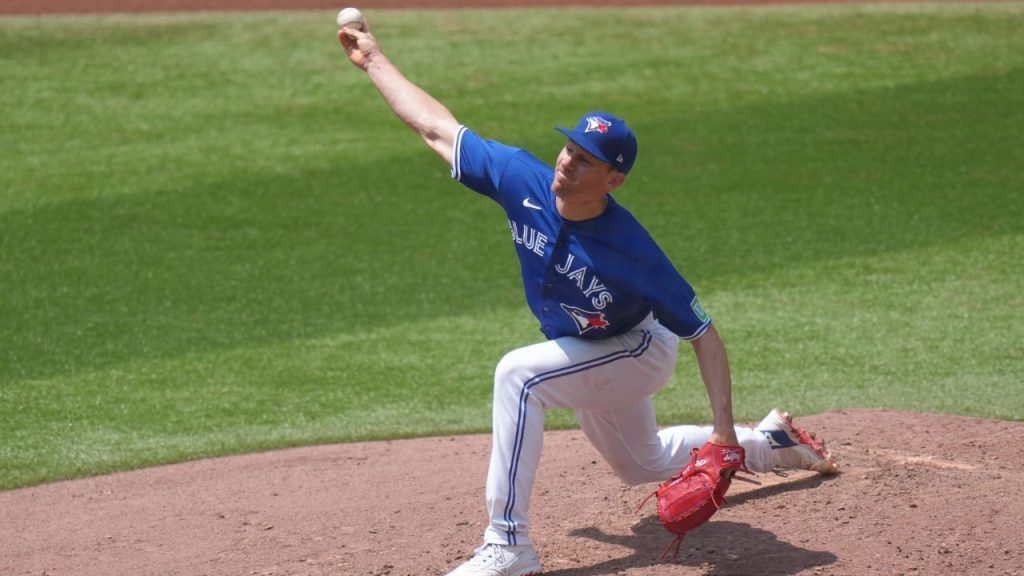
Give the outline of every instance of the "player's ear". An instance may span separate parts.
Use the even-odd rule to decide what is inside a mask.
[[[617,189],[618,187],[622,186],[626,178],[626,175],[616,170],[612,170],[611,177],[609,180],[609,185],[611,190]]]

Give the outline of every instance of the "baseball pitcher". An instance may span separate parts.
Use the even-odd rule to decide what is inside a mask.
[[[496,202],[504,212],[521,269],[527,304],[537,319],[545,341],[509,352],[496,366],[493,396],[493,443],[486,487],[488,522],[481,547],[449,576],[519,576],[542,573],[542,565],[531,540],[528,510],[542,443],[544,411],[549,408],[573,409],[584,434],[625,483],[665,482],[658,494],[658,512],[667,528],[679,535],[707,519],[724,501],[725,492],[735,470],[770,471],[776,466],[801,467],[832,474],[838,468],[823,444],[793,425],[789,415],[774,409],[756,429],[733,426],[730,371],[724,344],[690,284],[682,277],[642,225],[611,195],[624,186],[639,153],[636,136],[626,121],[606,111],[586,112],[573,127],[557,128],[566,141],[551,167],[524,150],[487,139],[457,121],[445,106],[405,78],[384,54],[367,26],[341,28],[338,36],[352,65],[365,72],[395,114],[450,166],[453,179]],[[652,398],[674,372],[680,338],[692,346],[711,405],[713,425],[658,428]]]

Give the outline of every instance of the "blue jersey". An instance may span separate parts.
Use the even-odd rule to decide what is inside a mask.
[[[600,216],[584,221],[565,220],[559,215],[551,188],[554,170],[524,150],[481,138],[469,129],[461,127],[455,141],[452,176],[467,187],[496,201],[506,212],[512,239],[520,262],[523,283],[529,307],[540,323],[543,334],[549,339],[567,336],[597,339],[618,335],[631,329],[653,312],[661,323],[683,339],[692,340],[701,336],[712,323],[701,307],[691,286],[675,269],[665,254],[633,216],[609,195],[607,209]]]

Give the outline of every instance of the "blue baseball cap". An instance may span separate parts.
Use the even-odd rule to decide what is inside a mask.
[[[628,174],[636,159],[638,148],[636,137],[625,121],[607,112],[593,111],[584,114],[574,129],[556,127],[556,129],[589,153],[610,165],[623,174]]]

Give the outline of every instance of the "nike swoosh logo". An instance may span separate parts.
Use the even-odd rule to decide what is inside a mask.
[[[523,206],[529,208],[537,210],[542,210],[542,206],[536,205],[530,202],[529,198],[524,198],[523,202]]]

